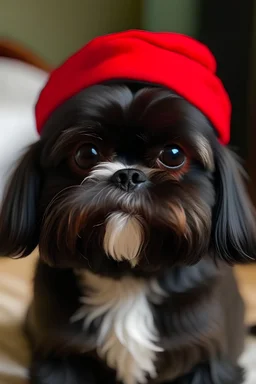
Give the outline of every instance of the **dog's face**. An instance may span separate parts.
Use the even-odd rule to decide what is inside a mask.
[[[56,110],[46,124],[40,141],[31,147],[17,168],[6,195],[0,220],[0,253],[11,255],[28,255],[39,242],[41,258],[46,262],[57,267],[90,268],[95,272],[104,274],[137,273],[154,273],[175,265],[187,265],[195,263],[207,255],[218,256],[230,262],[245,261],[255,258],[255,226],[253,209],[244,190],[239,173],[239,166],[230,151],[219,143],[212,126],[202,113],[182,98],[171,92],[160,88],[146,88],[136,89],[123,85],[98,85],[81,92]]]

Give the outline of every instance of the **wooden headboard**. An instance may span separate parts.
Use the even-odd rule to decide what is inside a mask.
[[[29,49],[23,45],[15,41],[14,41],[7,39],[0,38],[0,57],[4,57],[16,59],[34,66],[47,72],[50,72],[52,69],[50,65],[49,65],[43,60]]]

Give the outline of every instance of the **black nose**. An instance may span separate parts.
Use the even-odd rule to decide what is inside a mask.
[[[111,179],[112,182],[117,186],[123,190],[127,191],[131,191],[135,189],[148,180],[147,179],[146,175],[141,171],[136,169],[123,169],[114,173],[114,174]]]

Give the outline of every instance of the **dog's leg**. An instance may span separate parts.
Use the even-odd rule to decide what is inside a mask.
[[[109,384],[113,384],[116,382],[114,373],[108,370],[97,361],[91,358],[84,356],[73,356],[64,358],[54,357],[40,358],[34,357],[31,365],[30,374],[31,384],[100,384],[104,382]]]
[[[162,383],[165,384],[242,384],[244,381],[244,376],[243,369],[238,366],[226,361],[213,361],[208,364],[203,364],[196,366],[194,370],[188,374],[177,379],[173,381]]]

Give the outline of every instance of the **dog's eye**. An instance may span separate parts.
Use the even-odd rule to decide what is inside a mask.
[[[82,169],[86,170],[91,168],[96,165],[99,160],[100,155],[99,154],[98,150],[95,145],[91,144],[84,144],[78,148],[74,156],[74,159],[77,166]]]
[[[159,156],[159,160],[161,164],[168,168],[175,169],[179,168],[184,165],[185,161],[186,161],[186,157],[183,151],[179,146],[175,145],[171,145],[164,148],[161,152]]]

